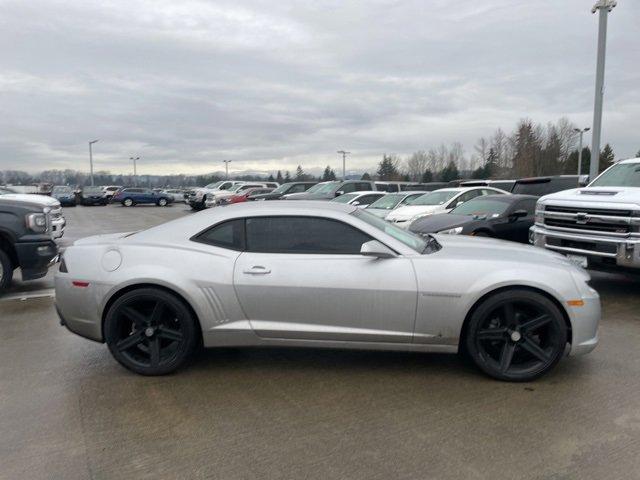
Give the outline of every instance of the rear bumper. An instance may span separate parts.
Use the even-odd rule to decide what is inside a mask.
[[[620,269],[640,269],[640,239],[628,238],[620,238],[604,236],[571,233],[555,231],[535,224],[530,230],[530,240],[534,245],[561,253],[585,256],[588,260],[589,268],[609,269],[613,270]]]
[[[23,280],[33,280],[44,277],[47,273],[50,266],[57,259],[58,251],[57,245],[53,241],[15,243],[15,248],[17,253],[19,265],[21,269]]]

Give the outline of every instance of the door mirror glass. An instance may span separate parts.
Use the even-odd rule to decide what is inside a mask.
[[[358,201],[353,201],[351,205],[355,206],[359,206],[360,204],[360,202]]]
[[[394,252],[386,246],[380,242],[376,240],[372,240],[362,244],[360,253],[364,256],[369,256],[379,258],[392,258],[396,256]]]
[[[341,190],[340,190],[336,192],[335,195],[337,197],[344,194],[345,192]]]

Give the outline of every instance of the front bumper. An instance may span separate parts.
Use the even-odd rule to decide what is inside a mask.
[[[584,305],[579,307],[569,307],[572,327],[571,335],[572,339],[570,354],[571,356],[588,354],[597,346],[599,340],[598,333],[598,327],[601,316],[601,305],[599,296],[594,290],[592,294],[582,298]]]
[[[17,253],[19,266],[20,266],[23,280],[33,280],[44,277],[47,273],[50,266],[57,259],[58,253],[57,245],[52,240],[47,241],[33,242],[19,242],[14,245]]]
[[[66,225],[66,221],[64,217],[60,216],[51,220],[51,227],[52,237],[55,239],[61,238],[64,234],[64,230]]]
[[[566,254],[578,255],[588,257],[588,268],[601,269],[640,269],[640,239],[612,237],[601,235],[590,235],[556,231],[535,224],[530,230],[530,240],[536,246]]]

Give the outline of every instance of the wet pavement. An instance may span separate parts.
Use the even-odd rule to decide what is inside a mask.
[[[11,294],[0,299],[0,479],[210,478],[217,479],[309,479],[486,478],[569,479],[640,478],[640,284],[618,276],[595,274],[594,286],[602,294],[604,314],[599,347],[587,357],[565,358],[551,374],[531,384],[509,384],[490,380],[456,356],[417,354],[290,349],[224,349],[204,351],[189,368],[168,377],[148,378],[129,373],[112,360],[105,346],[75,336],[58,324],[51,298],[45,294],[51,286],[49,276],[33,285],[16,283]],[[61,246],[86,235],[139,229],[190,213],[184,205],[169,207],[80,207],[64,210],[70,225]],[[36,297],[21,300],[27,289]]]

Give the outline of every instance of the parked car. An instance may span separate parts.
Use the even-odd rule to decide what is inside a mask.
[[[387,192],[381,191],[365,191],[361,192],[357,192],[347,193],[333,199],[332,202],[347,204],[363,208],[367,207],[368,205],[385,196]]]
[[[537,177],[517,179],[510,193],[533,195],[539,197],[553,193],[569,189],[574,189],[580,185],[584,176],[572,175],[562,175],[558,176]]]
[[[54,239],[61,238],[64,234],[66,222],[60,202],[54,198],[48,196],[36,194],[26,194],[16,193],[13,188],[0,187],[0,199],[7,200],[24,201],[33,204],[39,205],[43,210],[48,209],[49,213],[49,217],[51,224],[51,234]]]
[[[104,206],[109,203],[109,198],[106,197],[102,187],[98,187],[84,186],[79,195],[79,203],[84,206],[96,206],[94,205]]]
[[[602,173],[586,187],[567,190],[540,197],[536,208],[535,225],[531,230],[531,239],[535,245],[562,253],[581,266],[597,270],[634,273],[640,272],[640,157],[617,162]]]
[[[109,186],[104,186],[102,187],[104,195],[108,200],[111,200],[112,198],[118,190],[122,189],[124,187],[120,186],[111,185]]]
[[[359,191],[378,191],[374,181],[352,180],[346,181],[333,181],[321,182],[310,188],[306,192],[284,195],[281,199],[292,200],[330,200],[343,194]]]
[[[255,202],[213,209],[203,214],[188,216],[138,233],[100,235],[79,240],[66,249],[55,279],[55,302],[62,324],[75,333],[107,345],[114,358],[126,368],[144,375],[168,374],[185,365],[198,346],[272,346],[327,347],[455,353],[464,350],[482,371],[500,380],[529,381],[549,371],[564,355],[568,342],[571,355],[588,353],[596,346],[600,307],[599,295],[588,285],[589,275],[557,254],[525,245],[451,235],[421,238],[354,206],[325,202]]]
[[[216,191],[206,194],[205,199],[205,208],[209,208],[221,204],[226,204],[232,196],[243,194],[245,191],[257,188],[265,189],[267,187],[266,183],[243,182],[234,186],[228,190],[222,190]]]
[[[246,183],[242,181],[233,181],[225,180],[212,183],[200,188],[193,189],[189,194],[185,202],[190,205],[193,210],[201,210],[205,208],[206,195],[212,193],[229,190],[237,185]]]
[[[53,238],[51,210],[40,202],[37,195],[16,195],[20,197],[30,197],[26,199],[18,199],[14,196],[3,194],[0,198],[0,293],[4,292],[9,287],[16,269],[20,268],[23,281],[33,280],[45,276],[50,266],[57,256],[58,250]]]
[[[460,187],[456,188],[446,188],[427,193],[413,200],[410,205],[403,206],[394,210],[387,215],[386,220],[394,223],[403,228],[408,228],[412,222],[421,217],[438,213],[445,213],[458,206],[478,196],[497,194],[508,194],[508,192],[490,187]]]
[[[310,188],[319,182],[289,182],[281,185],[269,193],[264,194],[255,196],[254,200],[274,200],[279,199],[283,196],[287,194],[299,193],[306,192]]]
[[[490,237],[524,243],[529,243],[529,230],[534,221],[534,214],[537,197],[525,195],[489,195],[477,197],[455,208],[449,213],[433,215],[418,219],[411,224],[410,231],[424,236],[433,233]]]
[[[430,182],[426,183],[420,183],[403,185],[401,190],[406,191],[421,191],[426,192],[433,191],[444,188],[448,187],[448,184],[445,182]]]
[[[173,197],[169,195],[154,192],[150,189],[146,188],[126,188],[117,192],[113,197],[112,201],[121,203],[124,207],[130,207],[139,204],[154,204],[158,206],[166,206],[173,202]]]
[[[405,192],[388,194],[380,198],[366,207],[367,211],[381,218],[385,218],[392,210],[401,206],[411,204],[411,201],[428,192],[418,191],[407,191]]]
[[[466,187],[469,186],[489,186],[503,190],[509,192],[511,192],[517,180],[470,180],[462,182],[460,186]]]
[[[267,194],[274,190],[270,188],[257,187],[255,188],[248,188],[237,193],[231,196],[222,198],[218,200],[218,204],[229,204],[240,203],[248,201],[254,201],[255,196],[259,196]]]
[[[76,206],[76,197],[75,192],[73,188],[69,186],[54,186],[52,190],[51,196],[60,202],[61,206]]]
[[[176,202],[183,202],[185,199],[185,193],[183,190],[177,189],[165,189],[167,190],[162,190],[161,193],[172,197],[175,203]]]

